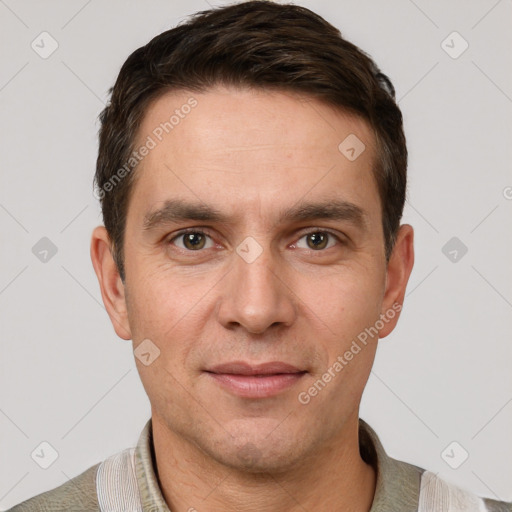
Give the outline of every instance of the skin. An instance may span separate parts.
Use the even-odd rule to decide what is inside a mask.
[[[299,392],[307,391],[350,347],[353,340],[395,305],[402,304],[413,261],[413,228],[402,225],[389,264],[385,258],[380,199],[373,173],[375,139],[365,121],[313,99],[283,92],[215,87],[203,93],[171,92],[152,103],[141,125],[137,143],[142,144],[155,128],[193,95],[198,105],[140,162],[128,211],[124,246],[126,278],[123,284],[112,258],[108,233],[101,225],[92,234],[91,255],[105,305],[118,336],[133,340],[134,349],[147,338],[160,349],[160,356],[147,367],[136,358],[137,368],[151,404],[158,479],[165,499],[172,511],[297,511],[301,510],[370,511],[375,490],[376,472],[360,458],[358,440],[359,405],[374,359],[377,342],[393,330],[400,315],[396,314],[306,406],[298,401]],[[204,369],[237,359],[254,364],[280,360],[307,371],[298,383],[268,398],[244,398],[224,390]],[[174,198],[215,207],[229,217],[223,222],[185,220],[143,229],[144,216]],[[313,219],[278,221],[280,213],[301,201],[318,202],[335,200],[348,201],[363,210],[364,227],[349,219]],[[355,134],[367,147],[355,161],[349,161],[337,147],[350,134]],[[247,236],[255,239],[263,252],[250,264],[235,250]],[[176,236],[183,228],[201,228],[207,235],[195,249]],[[315,248],[310,232],[331,232],[322,248]]]

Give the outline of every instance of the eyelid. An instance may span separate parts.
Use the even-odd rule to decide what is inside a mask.
[[[327,233],[332,235],[340,240],[344,236],[343,234],[329,228],[319,227],[314,227],[312,228],[307,228],[306,227],[307,231],[303,232],[301,236],[301,237],[306,235],[309,234],[321,232],[319,233]]]
[[[190,228],[185,228],[181,230],[174,234],[170,240],[173,240],[180,236],[190,233],[199,233],[205,235],[210,236],[206,231],[204,228],[197,228],[194,227]]]

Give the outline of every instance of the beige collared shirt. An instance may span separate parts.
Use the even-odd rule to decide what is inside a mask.
[[[360,451],[363,459],[374,467],[377,472],[376,491],[370,512],[410,512],[417,511],[419,506],[421,482],[425,470],[413,465],[393,459],[387,455],[377,435],[367,423],[360,419],[359,428]],[[75,512],[131,512],[121,508],[106,510],[101,508],[98,498],[98,471],[102,463],[98,463],[73,479],[54,489],[36,496],[12,508],[9,512]],[[136,447],[131,450],[134,473],[131,485],[123,490],[115,488],[114,493],[129,492],[136,496],[137,506],[144,512],[171,512],[164,499],[155,472],[155,461],[152,438],[152,420],[149,418],[141,434]],[[512,504],[483,498],[480,510],[491,512],[512,512]],[[431,512],[450,512],[455,508],[437,508]],[[192,503],[190,510],[194,510]]]

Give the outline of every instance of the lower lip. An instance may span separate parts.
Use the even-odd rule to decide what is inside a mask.
[[[304,376],[305,372],[295,373],[277,374],[265,376],[255,376],[228,374],[219,374],[206,372],[213,378],[223,387],[229,391],[239,396],[246,398],[264,398],[272,396],[294,385]]]

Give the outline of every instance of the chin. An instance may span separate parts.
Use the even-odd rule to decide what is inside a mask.
[[[259,439],[245,442],[230,440],[225,440],[230,444],[226,446],[218,445],[209,449],[210,456],[222,464],[235,470],[252,474],[266,474],[271,473],[275,474],[288,472],[295,467],[299,467],[304,459],[302,447],[297,439],[291,444],[286,443],[281,439],[270,439],[265,436]]]

